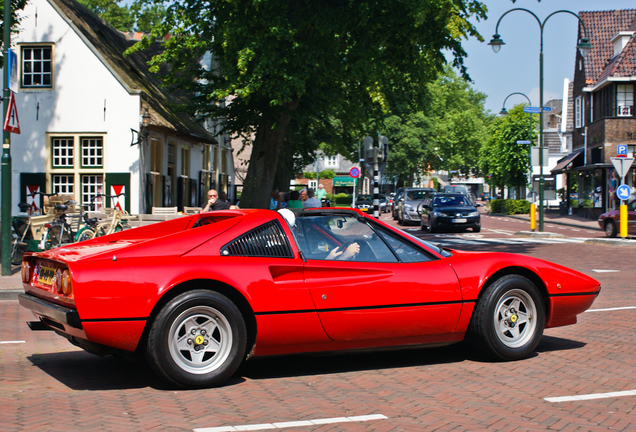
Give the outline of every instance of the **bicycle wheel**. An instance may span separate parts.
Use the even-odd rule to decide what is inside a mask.
[[[113,232],[120,232],[124,230],[127,230],[133,228],[127,223],[120,223],[115,227],[115,231]]]
[[[97,237],[102,236],[109,234],[109,233],[111,226],[111,222],[105,222],[98,224],[95,230],[96,235]]]
[[[26,252],[26,244],[22,242],[19,238],[16,238],[13,243],[12,246],[11,260],[11,264],[16,265],[20,265],[22,261],[24,253]]]
[[[63,231],[63,227],[60,225],[53,225],[46,231],[45,249],[47,250],[55,248],[60,247],[62,243]]]
[[[89,227],[85,227],[77,233],[75,242],[80,242],[88,240],[93,239],[96,235],[95,231],[91,228]]]

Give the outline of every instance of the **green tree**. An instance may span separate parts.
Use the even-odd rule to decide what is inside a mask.
[[[135,16],[131,12],[130,8],[126,6],[120,6],[116,3],[121,3],[123,0],[77,0],[82,4],[94,12],[116,29],[125,32],[132,30],[135,22]]]
[[[19,21],[16,15],[16,11],[22,10],[25,6],[28,0],[11,0],[11,18],[12,22],[11,31],[14,32],[18,32],[18,27]],[[0,67],[4,67],[4,46],[1,54],[0,52]],[[0,17],[4,18],[4,2],[0,2]],[[0,30],[4,36],[4,21],[0,25]],[[3,40],[2,45],[5,44]]]
[[[517,188],[518,191],[528,183],[527,175],[530,169],[529,152],[528,145],[516,144],[517,140],[529,140],[535,143],[536,135],[536,130],[530,128],[531,115],[523,112],[523,104],[519,104],[509,111],[507,116],[496,118],[489,127],[489,139],[480,151],[481,170],[488,175],[491,185],[499,187]],[[538,116],[532,121],[536,126]]]
[[[434,81],[428,84],[423,95],[426,107],[424,111],[389,116],[384,123],[385,127],[384,132],[390,139],[390,156],[387,172],[397,173],[408,184],[412,184],[416,176],[420,176],[428,171],[441,169],[457,172],[461,175],[466,176],[479,166],[479,151],[487,136],[487,125],[490,120],[484,109],[485,95],[472,89],[466,81],[455,73],[450,67],[446,67],[441,75]]]
[[[201,0],[183,1],[138,0],[137,7],[152,4],[166,4],[166,18],[137,49],[145,47],[166,34],[172,35],[164,43],[165,50],[150,63],[155,72],[166,62],[170,67],[165,77],[165,83],[194,96],[186,108],[191,112],[203,116],[225,117],[227,132],[248,135],[255,132],[250,163],[242,194],[242,205],[250,207],[266,208],[280,153],[286,142],[294,143],[296,135],[287,135],[288,126],[295,121],[301,137],[306,125],[316,121],[322,124],[314,129],[330,131],[336,123],[345,131],[363,130],[368,118],[381,118],[397,101],[417,105],[421,102],[418,96],[446,63],[442,50],[447,50],[453,57],[452,64],[466,76],[463,60],[466,54],[461,45],[462,37],[479,36],[469,18],[485,18],[485,6],[476,0],[428,0],[408,1],[382,0],[332,0],[319,2],[310,0]],[[207,51],[214,54],[213,67],[207,68],[198,62]]]

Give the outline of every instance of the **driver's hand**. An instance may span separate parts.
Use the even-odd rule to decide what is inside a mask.
[[[360,252],[360,246],[356,243],[351,243],[353,244],[349,245],[339,258],[340,259],[347,260],[352,258],[357,254]]]
[[[328,255],[325,259],[328,260],[334,260],[339,258],[343,253],[343,252],[339,250],[340,248],[341,247],[337,247],[333,249],[332,249]]]

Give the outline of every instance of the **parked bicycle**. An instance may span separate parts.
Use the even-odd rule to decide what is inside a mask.
[[[113,213],[111,219],[98,224],[96,230],[96,235],[101,236],[110,234],[131,228],[131,225],[127,222],[133,217],[124,210],[119,210],[116,206],[112,210]],[[111,199],[126,195],[122,193],[114,196],[99,194],[104,197]]]
[[[35,252],[50,248],[50,243],[42,243],[42,239],[47,230],[44,226],[55,219],[55,212],[49,212],[48,214],[20,216],[12,217],[13,237],[11,256],[11,263],[15,265],[20,264],[24,253],[29,252]],[[26,203],[19,203],[18,205],[22,213],[30,213],[31,206]],[[26,196],[33,197],[38,196],[49,197],[56,196],[57,193],[48,194],[40,192],[35,192]],[[44,203],[42,206],[44,210]]]

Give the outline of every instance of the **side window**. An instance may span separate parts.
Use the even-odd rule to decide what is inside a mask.
[[[345,260],[359,262],[397,262],[395,255],[391,252],[384,241],[364,222],[352,216],[329,215],[325,216],[300,217],[296,219],[295,235],[298,241],[298,245],[307,259],[322,260]]]
[[[421,251],[410,245],[406,241],[391,233],[376,226],[375,228],[397,256],[401,262],[411,263],[414,262],[421,262],[432,261],[431,257]]]

